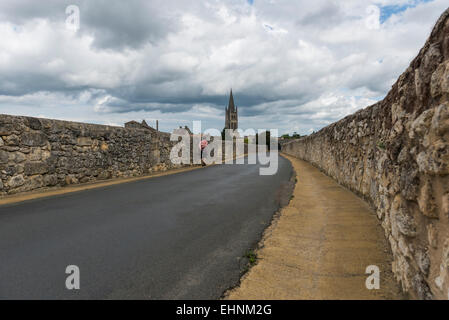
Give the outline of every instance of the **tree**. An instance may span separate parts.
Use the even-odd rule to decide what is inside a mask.
[[[296,132],[294,132],[291,137],[289,134],[285,134],[281,136],[284,140],[291,139],[298,139],[302,136]]]

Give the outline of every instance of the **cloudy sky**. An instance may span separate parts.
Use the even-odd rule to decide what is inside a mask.
[[[202,120],[203,128],[224,128],[224,109],[231,86],[240,112],[240,128],[278,128],[280,133],[296,131],[305,135],[383,98],[391,86],[422,47],[436,20],[448,5],[447,0],[223,0],[153,0],[149,1],[95,0],[82,1],[48,0],[1,0],[0,5],[0,113],[43,117],[105,124],[120,125],[127,121],[146,119],[150,125],[158,118],[162,130],[168,131],[180,125],[191,125],[192,120]],[[74,11],[65,11],[70,4],[79,7],[79,29],[74,28]]]

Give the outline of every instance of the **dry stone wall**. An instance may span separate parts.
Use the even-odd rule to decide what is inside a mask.
[[[47,187],[62,186],[113,178],[139,176],[176,167],[169,159],[171,148],[177,142],[170,142],[170,134],[147,129],[116,127],[19,116],[0,115],[0,195],[12,194]]]
[[[422,50],[394,85],[384,100],[345,118],[309,136],[283,145],[282,151],[310,162],[345,186],[362,196],[372,204],[381,222],[391,246],[394,258],[392,269],[403,290],[413,298],[426,299],[449,299],[449,289],[449,8],[440,18]]]

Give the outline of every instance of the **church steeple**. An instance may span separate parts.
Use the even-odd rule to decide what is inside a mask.
[[[232,88],[231,88],[228,106],[225,110],[225,129],[230,129],[234,130],[238,128],[238,114],[237,107],[235,106]]]
[[[235,111],[235,107],[233,95],[232,91],[232,87],[230,93],[229,105],[228,103],[228,105],[230,110],[233,112]]]

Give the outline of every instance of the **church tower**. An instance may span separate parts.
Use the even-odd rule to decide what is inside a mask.
[[[228,106],[225,110],[225,129],[231,129],[233,130],[238,129],[238,109],[235,105],[232,90],[231,88],[230,95]]]

